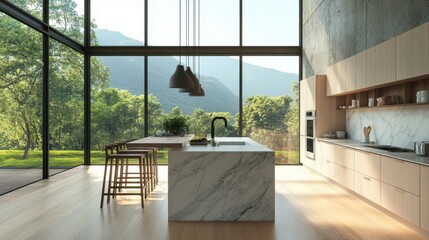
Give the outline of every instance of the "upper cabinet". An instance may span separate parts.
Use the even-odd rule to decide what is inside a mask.
[[[345,62],[345,88],[346,92],[348,92],[356,90],[356,56],[352,56],[352,57],[346,59]]]
[[[429,74],[429,22],[381,43],[362,52],[329,66],[327,70],[327,77],[328,79],[326,91],[327,96],[336,96],[350,93],[354,93],[361,90],[373,89],[386,86],[397,81],[405,80]]]
[[[395,72],[396,64],[396,39],[394,38],[366,50],[367,56],[366,66],[367,70],[367,87],[371,87],[388,83],[396,81],[396,70]]]
[[[429,22],[418,27],[404,33],[396,37],[396,72],[397,80],[401,80],[405,79],[419,76],[429,74]]]
[[[346,60],[344,60],[339,62],[328,67],[327,72],[327,86],[326,90],[327,96],[330,96],[340,94],[346,91],[346,83],[345,79],[346,73]]]
[[[367,87],[367,64],[366,66],[367,60],[367,52],[365,51],[362,52],[354,56],[355,58],[355,75],[356,73],[355,80],[355,88],[354,90],[362,89]]]

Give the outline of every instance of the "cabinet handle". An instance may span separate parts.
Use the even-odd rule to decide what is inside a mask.
[[[403,193],[404,193],[404,190],[400,189],[401,188],[394,187],[398,192]]]
[[[371,181],[371,178],[369,177],[364,176],[363,178],[366,180]]]

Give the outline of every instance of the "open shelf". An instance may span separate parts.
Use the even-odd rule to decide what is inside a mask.
[[[399,83],[394,85],[382,87],[371,89],[367,89],[363,91],[349,94],[337,97],[337,110],[346,110],[369,109],[378,108],[395,107],[418,106],[424,106],[429,105],[429,103],[416,103],[416,92],[423,90],[429,90],[429,78],[425,78],[416,81],[403,83]],[[384,96],[391,96],[391,104],[381,106],[377,106],[377,98],[381,97]],[[342,109],[340,106],[352,106],[352,100],[357,100],[359,107]],[[374,98],[374,105],[376,106],[370,107],[368,105],[368,99]]]

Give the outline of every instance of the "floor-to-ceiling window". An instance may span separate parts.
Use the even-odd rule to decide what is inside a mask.
[[[22,151],[22,157],[27,158],[37,152],[37,161],[20,161],[1,154],[1,165],[31,165],[41,168],[42,159],[49,160],[51,169],[58,167],[66,168],[83,163],[85,135],[90,137],[92,163],[102,163],[102,145],[117,140],[142,137],[164,131],[163,122],[167,117],[176,114],[186,116],[188,132],[203,136],[209,133],[209,120],[216,115],[225,116],[228,120],[228,127],[217,126],[216,134],[226,136],[249,136],[261,141],[258,131],[273,130],[279,142],[274,145],[273,140],[264,143],[276,150],[277,163],[295,163],[293,137],[296,97],[292,82],[298,79],[300,50],[299,35],[299,0],[271,0],[267,1],[245,0],[223,0],[219,1],[201,0],[144,0],[111,1],[97,0],[65,0],[61,1],[45,0],[12,0],[0,2],[1,18],[1,60],[2,81],[12,81],[1,85],[2,124],[14,124],[12,128],[0,129],[0,150]],[[178,62],[190,67],[199,77],[206,93],[205,97],[191,97],[168,87],[168,80],[174,71]],[[266,95],[268,103],[275,105],[282,99],[285,104],[274,109],[279,114],[278,123],[264,123],[262,128],[252,127],[251,119],[252,99]],[[84,46],[84,26],[92,26],[88,34],[90,46]],[[83,96],[89,96],[84,87],[85,83],[90,85],[90,98],[86,104]],[[84,66],[85,54],[91,56],[90,67]],[[84,4],[90,7],[90,15],[84,16]],[[89,111],[84,110],[85,104],[90,105]],[[44,83],[49,91],[42,92]],[[43,146],[48,153],[42,156]],[[90,136],[83,129],[91,129]],[[90,74],[86,74],[85,69],[90,69]],[[274,88],[266,87],[278,83]]]
[[[243,135],[247,136],[275,150],[275,154],[276,164],[299,164],[299,109],[298,96],[299,94],[298,85],[299,57],[281,57],[249,56],[243,58]]]
[[[21,186],[35,181],[42,178],[42,69],[43,65],[42,58],[42,34],[32,29],[10,17],[0,12],[0,195]]]
[[[84,90],[83,55],[64,45],[54,40],[50,40],[49,57],[49,145],[50,175],[54,174],[64,169],[83,164],[84,134],[84,115],[83,111],[84,103],[83,98]]]
[[[96,164],[104,163],[104,154],[103,149],[103,145],[134,138],[139,138],[144,137],[144,57],[120,57],[122,56],[112,57],[93,57],[91,60],[91,123],[91,163]]]

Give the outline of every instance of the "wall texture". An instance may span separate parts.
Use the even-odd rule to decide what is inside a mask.
[[[358,53],[429,21],[429,0],[303,0],[303,78],[311,76],[315,74],[325,74],[328,66]]]
[[[412,106],[414,107],[384,108],[371,108],[355,110],[348,110],[346,114],[346,130],[349,138],[355,140],[360,141],[364,140],[364,135],[363,130],[365,126],[371,126],[372,130],[370,136],[370,140],[379,144],[396,146],[411,149],[413,149],[413,141],[429,141],[429,111],[427,110],[427,106]]]

